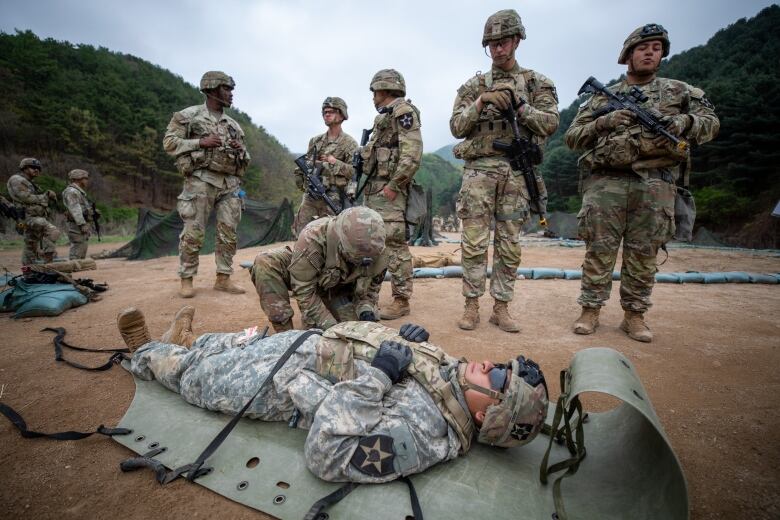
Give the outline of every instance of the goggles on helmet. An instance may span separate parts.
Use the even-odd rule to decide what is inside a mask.
[[[662,36],[666,31],[662,25],[656,24],[646,24],[642,29],[639,35],[641,38],[645,38],[653,36]]]

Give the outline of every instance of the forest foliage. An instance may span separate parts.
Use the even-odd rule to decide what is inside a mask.
[[[4,86],[4,95],[0,97],[0,155],[2,159],[2,179],[11,176],[20,156],[35,156],[42,160],[47,175],[65,179],[69,168],[86,167],[92,172],[93,192],[98,199],[115,206],[149,206],[159,208],[171,208],[181,187],[181,177],[160,143],[173,112],[203,102],[203,95],[180,77],[137,57],[87,45],[77,45],[52,39],[41,39],[29,30],[12,34],[0,33],[0,81]],[[231,109],[227,112],[237,120],[245,131],[248,147],[253,159],[245,177],[245,187],[250,197],[273,201],[296,196],[289,151],[263,128],[253,123],[246,113]]]

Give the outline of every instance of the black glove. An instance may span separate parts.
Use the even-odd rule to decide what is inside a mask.
[[[428,331],[421,326],[410,323],[402,325],[400,329],[400,334],[405,340],[413,342],[420,342],[427,341],[430,335],[429,335]]]
[[[394,341],[385,340],[380,345],[380,347],[371,364],[372,366],[381,370],[386,374],[393,384],[397,383],[401,379],[412,360],[413,354],[411,349],[407,346]]]
[[[378,320],[374,312],[372,311],[364,311],[360,313],[359,317],[359,321],[364,321],[377,322]]]

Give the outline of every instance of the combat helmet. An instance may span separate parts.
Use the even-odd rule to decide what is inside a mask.
[[[68,174],[68,176],[69,180],[74,181],[72,180],[77,180],[89,177],[89,173],[85,170],[81,169],[72,169]]]
[[[520,356],[505,365],[499,365],[491,371],[503,371],[508,378],[504,383],[501,391],[485,388],[469,382],[465,379],[467,363],[461,363],[458,375],[458,382],[463,390],[474,390],[498,400],[497,404],[488,407],[478,433],[477,441],[484,444],[506,448],[523,445],[531,442],[541,430],[546,418],[548,406],[548,397],[546,383],[542,372],[537,364],[529,359]]]
[[[657,40],[661,40],[663,47],[663,53],[662,57],[668,57],[670,50],[670,41],[668,37],[668,33],[661,24],[650,23],[636,29],[625,40],[617,62],[620,64],[626,64],[630,53],[635,46],[644,41]]]
[[[359,206],[343,210],[334,221],[342,255],[353,265],[367,265],[372,263],[382,252],[385,248],[385,241],[386,235],[383,218],[375,211],[367,207]]]
[[[510,36],[519,35],[521,40],[526,39],[526,33],[519,14],[513,9],[501,10],[489,16],[485,24],[482,41],[482,47],[487,46],[489,41],[502,39]]]
[[[329,96],[323,101],[322,106],[323,111],[327,108],[331,108],[339,110],[345,120],[348,120],[347,104],[342,98],[333,96]]]
[[[402,97],[406,95],[406,90],[405,81],[401,73],[394,69],[384,69],[377,72],[373,77],[370,84],[370,90],[373,92],[379,90],[398,91]]]
[[[23,158],[20,162],[19,167],[19,171],[23,170],[28,167],[31,167],[42,171],[42,166],[39,160],[35,158]]]
[[[235,83],[232,77],[221,71],[209,71],[204,73],[201,79],[199,88],[201,92],[206,92],[204,91],[214,89],[224,84],[230,86],[231,88],[235,87]]]

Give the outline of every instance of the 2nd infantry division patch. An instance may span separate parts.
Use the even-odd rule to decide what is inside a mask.
[[[398,117],[398,122],[400,126],[406,130],[408,130],[412,128],[414,120],[411,114],[408,113]]]
[[[362,438],[350,461],[351,464],[360,471],[371,476],[384,476],[394,472],[393,463],[395,456],[392,437],[384,435],[370,435]]]

